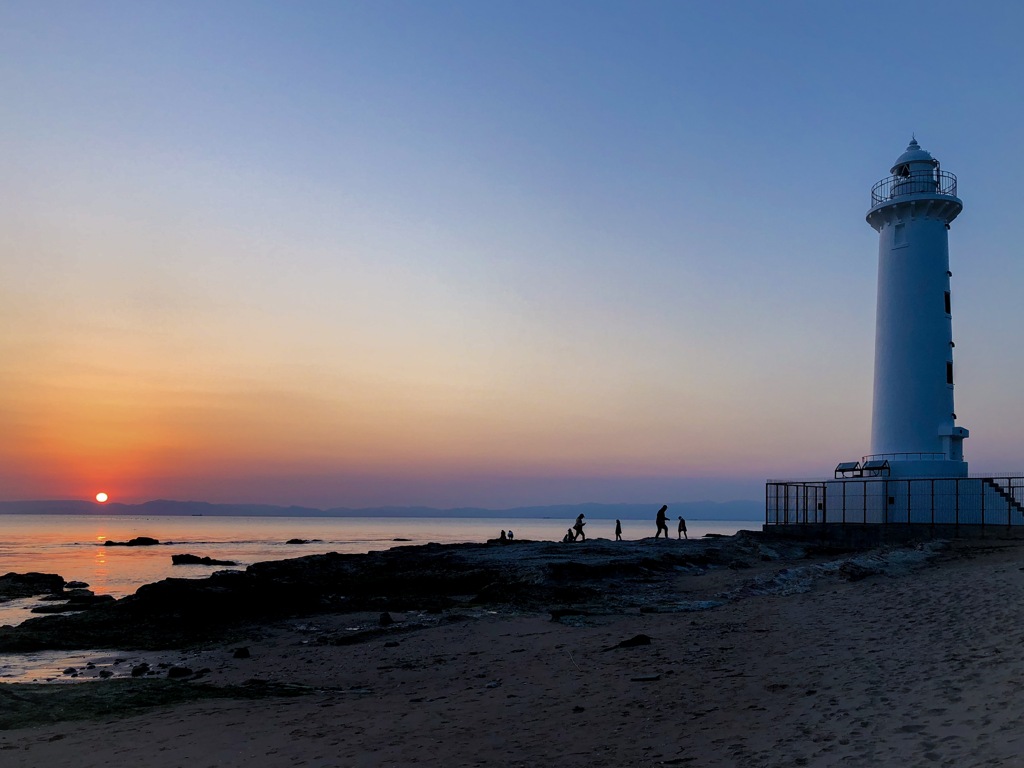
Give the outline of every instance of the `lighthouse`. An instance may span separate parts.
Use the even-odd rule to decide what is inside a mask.
[[[963,442],[969,431],[957,425],[954,398],[955,377],[951,282],[948,242],[949,226],[962,210],[955,175],[941,169],[939,161],[912,139],[905,152],[897,159],[888,176],[874,185],[866,220],[879,235],[871,452],[864,461],[887,461],[892,477],[967,477],[967,465],[963,457]]]
[[[1024,539],[1024,474],[969,474],[962,447],[969,430],[958,426],[954,403],[955,370],[952,328],[953,302],[947,231],[962,209],[955,175],[941,169],[939,162],[913,139],[884,178],[873,186],[867,220],[879,237],[871,454],[837,464],[831,478],[765,481],[765,530],[780,535],[823,537],[851,545],[918,538],[976,536]]]

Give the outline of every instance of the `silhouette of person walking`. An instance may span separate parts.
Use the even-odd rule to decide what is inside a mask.
[[[573,527],[576,532],[574,539],[585,540],[586,538],[583,528],[585,524],[583,519],[585,515],[583,513],[579,514]]]
[[[659,510],[656,517],[657,530],[655,538],[658,538],[662,531],[664,531],[666,540],[669,538],[668,534],[669,532],[667,527],[666,518],[667,505],[663,505]]]
[[[678,520],[678,538],[684,538],[688,539],[686,523],[683,517],[679,515]]]
[[[616,518],[615,525],[615,541],[622,541],[622,529],[620,520]]]

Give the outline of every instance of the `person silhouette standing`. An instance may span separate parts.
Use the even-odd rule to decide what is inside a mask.
[[[688,539],[686,523],[683,517],[679,515],[678,520],[678,538],[684,538]]]
[[[573,527],[576,532],[575,536],[576,540],[585,540],[586,538],[583,528],[585,524],[583,519],[585,515],[582,513],[579,514]]]
[[[657,530],[655,538],[658,538],[662,531],[664,530],[666,541],[669,537],[669,532],[667,527],[666,518],[667,505],[663,505],[659,510],[656,517]]]
[[[615,525],[615,541],[622,541],[622,529],[620,520],[616,518]]]

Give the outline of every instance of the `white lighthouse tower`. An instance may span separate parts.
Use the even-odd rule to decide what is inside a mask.
[[[891,175],[874,185],[867,221],[879,234],[873,416],[870,454],[857,461],[840,461],[831,478],[766,481],[765,531],[802,538],[813,536],[858,547],[883,541],[935,537],[986,536],[1024,539],[1024,475],[969,475],[962,448],[969,431],[956,425],[951,301],[948,238],[949,225],[962,212],[955,175],[941,170],[939,162],[913,140],[891,169]]]
[[[872,190],[872,206],[865,218],[879,234],[878,272],[871,454],[863,460],[887,460],[892,477],[967,477],[962,444],[969,432],[955,423],[952,318],[948,240],[949,225],[962,210],[962,201],[957,197],[956,176],[940,169],[939,162],[913,139],[905,152],[894,162],[890,177],[878,182]]]

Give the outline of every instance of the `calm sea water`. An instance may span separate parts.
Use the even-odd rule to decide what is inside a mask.
[[[239,569],[256,562],[330,552],[359,553],[412,544],[478,542],[497,537],[501,528],[514,530],[517,539],[560,540],[571,520],[553,519],[362,518],[230,517],[213,516],[167,517],[26,515],[0,515],[0,574],[32,572],[55,573],[70,581],[85,581],[95,593],[120,597],[132,593],[141,585],[169,577],[202,578],[224,566],[174,566],[170,555],[187,553],[237,562]],[[758,523],[746,521],[688,521],[688,533],[692,539],[708,533],[731,534],[740,529],[760,527]],[[28,611],[36,602],[35,598],[0,604],[0,624],[16,624],[34,615]],[[654,521],[623,520],[623,533],[626,540],[654,535]],[[613,538],[614,520],[589,520],[586,531],[589,538]],[[105,540],[123,541],[146,535],[162,542],[156,547],[107,547]],[[285,544],[292,538],[309,540],[308,544]]]

